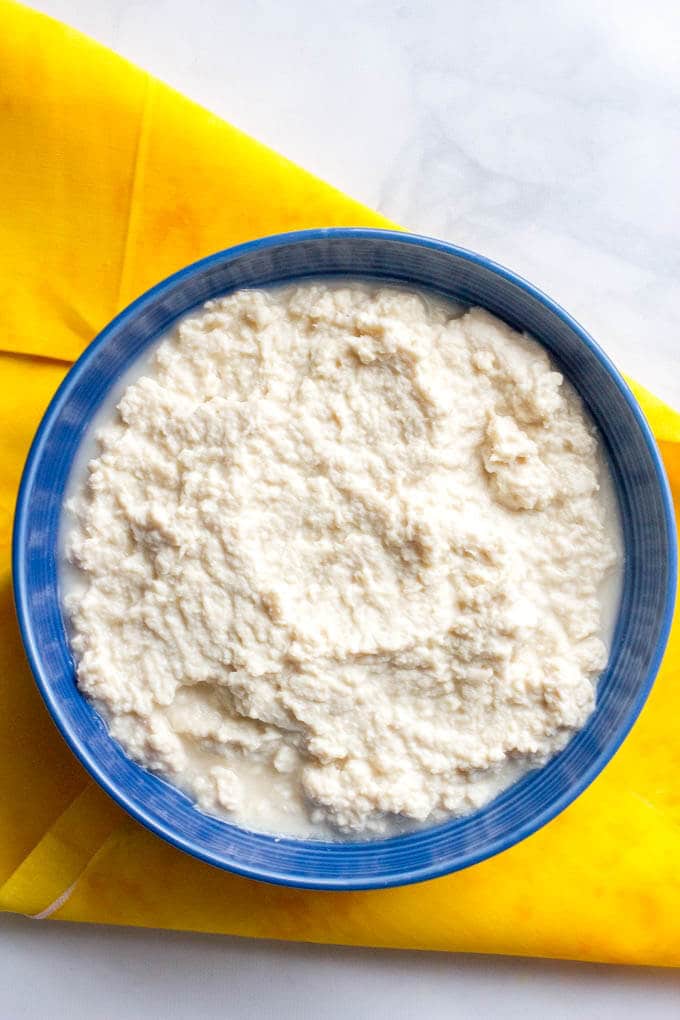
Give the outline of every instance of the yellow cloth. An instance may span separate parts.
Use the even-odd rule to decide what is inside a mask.
[[[134,823],[90,781],[61,740],[46,713],[24,659],[11,602],[9,570],[10,521],[20,469],[39,418],[70,362],[115,312],[156,281],[197,257],[259,235],[316,225],[381,224],[385,221],[75,32],[22,7],[0,0],[0,387],[0,497],[2,549],[0,613],[0,908],[58,918],[340,943],[532,955],[666,965],[680,965],[680,682],[680,627],[676,624],[661,674],[636,729],[602,775],[568,810],[537,834],[499,856],[456,875],[409,888],[351,894],[317,893],[266,886],[221,872],[181,854]],[[645,391],[636,390],[656,432],[676,494],[680,491],[680,417]]]

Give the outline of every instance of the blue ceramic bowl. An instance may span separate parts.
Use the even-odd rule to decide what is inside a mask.
[[[415,882],[458,870],[506,849],[545,824],[582,792],[614,754],[636,719],[653,683],[669,633],[676,576],[676,541],[669,488],[653,438],[633,395],[604,353],[571,317],[533,286],[489,260],[439,241],[395,232],[360,229],[327,229],[280,235],[248,243],[208,257],[159,284],[121,313],[93,342],[70,371],[45,414],[30,451],[18,498],[14,538],[14,578],[16,605],[26,651],[43,698],[63,736],[88,771],[114,799],[144,825],[179,848],[213,864],[247,876],[282,884],[327,889],[365,889]],[[63,498],[73,460],[92,418],[120,376],[143,351],[191,308],[233,289],[329,275],[376,278],[429,288],[465,304],[483,306],[516,328],[527,331],[544,344],[585,401],[607,446],[620,503],[625,545],[625,571],[622,600],[609,664],[599,683],[597,707],[587,724],[548,765],[531,773],[472,816],[376,842],[330,843],[280,838],[248,831],[198,812],[185,795],[129,760],[88,701],[78,692],[60,601],[57,541]]]

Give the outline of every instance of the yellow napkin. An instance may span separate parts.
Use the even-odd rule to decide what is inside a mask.
[[[90,781],[61,740],[46,713],[25,662],[12,607],[9,570],[10,521],[22,462],[41,414],[69,364],[114,313],[154,282],[205,254],[259,235],[316,225],[380,225],[385,221],[80,35],[25,8],[0,0],[0,498],[2,555],[0,593],[0,908],[37,916],[338,943],[516,954],[669,965],[680,965],[680,683],[680,627],[676,624],[661,674],[633,734],[600,777],[567,811],[534,836],[495,858],[450,877],[403,889],[348,894],[318,893],[267,886],[221,872],[181,854],[134,823]],[[636,390],[656,432],[676,494],[680,491],[680,417],[645,391]]]

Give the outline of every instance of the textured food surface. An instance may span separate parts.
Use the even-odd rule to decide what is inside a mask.
[[[239,292],[210,302],[176,327],[97,433],[95,454],[72,492],[66,554],[79,575],[66,594],[79,686],[104,713],[112,734],[134,758],[187,791],[203,809],[256,829],[305,835],[374,835],[472,810],[561,748],[594,709],[596,679],[606,662],[600,586],[618,565],[616,529],[596,435],[577,397],[538,345],[481,309],[461,309],[397,288],[309,283],[280,290]]]

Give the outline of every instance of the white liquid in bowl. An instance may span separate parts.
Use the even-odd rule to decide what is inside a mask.
[[[588,717],[616,618],[622,574],[621,534],[613,486],[591,424],[571,387],[556,375],[543,349],[487,314],[400,289],[347,283],[237,293],[192,314],[122,380],[84,445],[72,475],[62,581],[81,689],[93,699],[127,752],[191,794],[203,809],[262,831],[322,838],[368,838],[470,812],[559,750]]]

